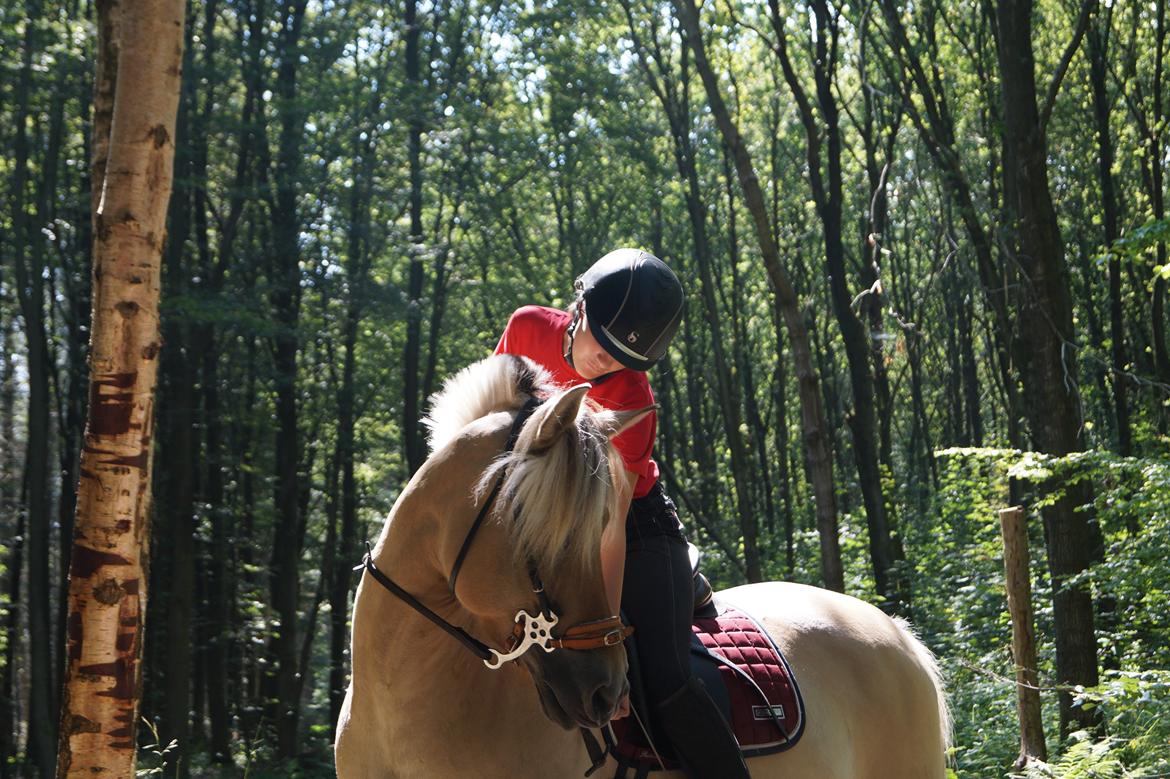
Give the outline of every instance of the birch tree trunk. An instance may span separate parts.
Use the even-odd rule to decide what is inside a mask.
[[[99,1],[98,78],[95,100],[94,186],[95,190],[90,407],[82,451],[70,579],[66,679],[62,707],[57,776],[134,776],[135,734],[139,706],[140,662],[146,598],[145,575],[154,401],[160,344],[158,311],[161,257],[171,185],[183,37],[184,0]]]

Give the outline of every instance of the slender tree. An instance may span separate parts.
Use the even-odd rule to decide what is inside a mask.
[[[672,0],[695,57],[695,62],[721,133],[731,151],[749,212],[752,216],[777,308],[787,327],[794,360],[802,412],[802,422],[815,497],[821,549],[821,568],[824,585],[832,589],[844,590],[837,521],[836,497],[833,490],[832,457],[828,426],[822,405],[818,376],[812,365],[808,336],[795,291],[787,274],[780,265],[780,255],[767,214],[765,200],[746,145],[728,110],[713,69],[708,60],[694,0]]]
[[[1080,450],[1081,400],[1076,390],[1077,370],[1071,296],[1063,244],[1048,182],[1045,125],[1062,72],[1057,72],[1049,86],[1049,99],[1042,106],[1038,101],[1032,39],[1032,3],[1028,0],[997,0],[996,13],[1004,122],[1004,196],[1007,215],[1006,257],[1019,275],[1016,298],[1013,352],[1022,380],[1026,414],[1033,439],[1041,451],[1061,455]],[[1043,509],[1052,580],[1058,679],[1062,684],[1092,686],[1098,683],[1097,649],[1093,621],[1093,600],[1088,584],[1078,578],[1102,555],[1100,530],[1085,511],[1077,510],[1091,501],[1091,487],[1084,482],[1052,486],[1061,491],[1054,502]],[[1065,733],[1072,722],[1089,727],[1100,722],[1100,710],[1074,705],[1067,686],[1060,693],[1061,732]]]
[[[275,370],[276,422],[276,453],[275,503],[278,521],[273,538],[270,575],[271,600],[279,623],[271,641],[276,661],[269,671],[269,720],[276,728],[279,756],[285,760],[297,754],[300,705],[298,670],[299,563],[303,542],[301,500],[303,485],[298,376],[299,330],[302,290],[298,236],[301,226],[297,201],[300,190],[301,155],[306,111],[300,90],[301,50],[307,0],[287,0],[280,4],[279,56],[274,93],[279,97],[277,147],[272,176],[272,224],[274,239],[270,265],[270,300],[278,327],[271,343]],[[267,157],[267,141],[261,149]]]
[[[19,634],[20,612],[14,605],[21,602],[21,574],[23,567],[23,544],[25,515],[19,506],[18,466],[15,437],[16,391],[14,356],[15,317],[7,294],[0,294],[0,527],[4,527],[7,540],[3,566],[6,573],[3,590],[7,605],[3,610],[3,627],[6,636],[0,678],[0,776],[9,777],[9,764],[17,756],[18,692],[16,685],[16,667],[20,643],[16,638]],[[0,290],[4,289],[5,277],[0,270]]]
[[[686,184],[685,197],[691,232],[691,254],[700,280],[699,297],[703,304],[715,369],[715,388],[731,456],[735,493],[749,581],[760,581],[763,577],[759,539],[759,521],[754,487],[761,475],[750,461],[750,451],[742,427],[741,388],[728,351],[733,349],[739,334],[732,329],[725,329],[717,298],[716,283],[707,223],[708,206],[702,196],[695,145],[691,142],[692,124],[689,93],[689,53],[684,39],[680,53],[679,72],[675,74],[654,28],[648,43],[643,43],[638,31],[640,25],[629,2],[622,2],[642,70],[667,117],[677,171]]]
[[[895,609],[905,597],[904,587],[897,581],[894,567],[900,556],[888,518],[881,483],[874,377],[870,349],[864,325],[853,309],[845,264],[843,210],[842,135],[835,86],[841,31],[840,11],[823,0],[810,3],[814,31],[810,53],[813,58],[815,100],[808,95],[789,55],[788,34],[778,0],[769,0],[775,50],[806,135],[807,171],[811,192],[822,225],[825,261],[833,310],[841,333],[849,368],[852,408],[847,420],[852,435],[853,449],[869,531],[869,546],[877,590],[887,610]]]
[[[161,637],[165,657],[159,733],[163,743],[178,742],[179,772],[185,775],[190,732],[196,590],[196,506],[195,483],[198,454],[195,432],[195,379],[199,362],[192,348],[190,326],[178,311],[162,318],[162,334],[167,347],[161,357],[158,425],[161,505],[159,528],[166,536],[165,587],[159,587],[155,597],[166,606],[158,612],[166,620]],[[182,85],[176,125],[175,183],[169,215],[163,278],[167,299],[186,297],[190,291],[188,278],[195,275],[187,248],[192,226],[193,207],[191,118],[196,106],[197,79],[187,78]],[[194,8],[188,8],[183,69],[190,74],[194,53],[191,40],[195,34]],[[163,584],[156,574],[155,585]]]
[[[45,310],[45,242],[39,236],[39,221],[46,214],[38,207],[35,218],[28,209],[33,159],[28,130],[33,110],[33,55],[45,43],[41,3],[28,2],[22,55],[15,93],[15,127],[10,202],[12,217],[14,282],[22,316],[27,353],[28,389],[27,427],[23,492],[25,496],[28,630],[30,642],[29,675],[28,752],[43,777],[52,774],[57,734],[53,639],[50,593],[50,538],[51,492],[49,488],[51,360]],[[35,199],[42,205],[46,194],[42,185],[42,195]]]
[[[410,231],[409,236],[407,334],[403,363],[404,395],[402,427],[408,468],[411,474],[421,466],[425,458],[425,449],[421,427],[421,368],[424,268],[423,198],[422,139],[424,120],[423,108],[424,94],[420,48],[421,26],[417,0],[406,0],[404,20],[406,40],[404,63],[406,79],[405,100],[408,118],[407,142],[410,173]]]
[[[1107,85],[1108,56],[1112,35],[1113,6],[1109,4],[1087,30],[1087,46],[1093,113],[1097,146],[1098,180],[1101,196],[1101,208],[1104,246],[1110,246],[1119,236],[1119,202],[1113,169],[1116,156],[1111,127],[1112,102]],[[1114,412],[1117,426],[1117,452],[1123,456],[1132,454],[1132,435],[1130,415],[1128,352],[1122,300],[1120,257],[1111,256],[1109,262],[1109,311],[1111,354],[1111,379]]]
[[[71,571],[65,694],[62,706],[58,777],[91,776],[102,771],[126,777],[135,771],[136,731],[141,679],[140,664],[146,595],[143,557],[147,538],[155,390],[160,344],[158,317],[161,260],[171,182],[184,29],[183,0],[150,0],[131,9],[115,4],[99,4],[98,80],[95,101],[94,183],[100,182],[101,197],[94,212],[94,295],[91,343],[90,409],[83,447]]]

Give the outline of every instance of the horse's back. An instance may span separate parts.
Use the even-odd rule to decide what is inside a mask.
[[[792,667],[805,702],[807,723],[803,738],[789,751],[750,761],[752,775],[838,779],[937,779],[944,776],[949,724],[937,670],[932,655],[905,626],[874,607],[849,596],[799,584],[774,582],[739,587],[719,593],[720,598],[753,614],[765,625]]]

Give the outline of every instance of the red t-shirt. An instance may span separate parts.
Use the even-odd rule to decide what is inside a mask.
[[[539,306],[524,306],[512,314],[495,350],[495,354],[512,354],[530,358],[545,368],[557,384],[568,387],[587,382],[564,360],[563,345],[565,332],[571,321],[571,315],[560,310]],[[651,455],[656,434],[656,413],[652,412],[642,420],[613,439],[613,443],[623,458],[626,470],[638,475],[633,495],[635,499],[645,496],[658,480],[659,470]],[[604,407],[613,410],[639,409],[654,404],[654,397],[645,373],[628,369],[621,369],[602,382],[594,384],[587,396]]]

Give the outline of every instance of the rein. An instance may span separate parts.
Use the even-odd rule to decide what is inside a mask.
[[[441,629],[482,660],[488,668],[498,669],[506,662],[516,659],[535,646],[549,653],[556,649],[590,650],[619,645],[633,632],[633,627],[624,625],[619,615],[571,626],[558,638],[553,636],[553,629],[560,621],[547,596],[534,564],[529,560],[528,572],[533,591],[538,596],[539,610],[534,616],[522,609],[516,614],[513,632],[508,640],[505,653],[495,650],[433,611],[378,569],[372,560],[372,551],[367,542],[367,551],[360,565],[353,567],[355,571],[364,569],[381,585],[411,608]],[[454,596],[457,578],[474,539],[484,520],[488,515],[502,487],[506,473],[501,473],[463,541],[448,579],[449,589]],[[512,452],[523,425],[542,401],[531,396],[514,418],[504,452]]]

